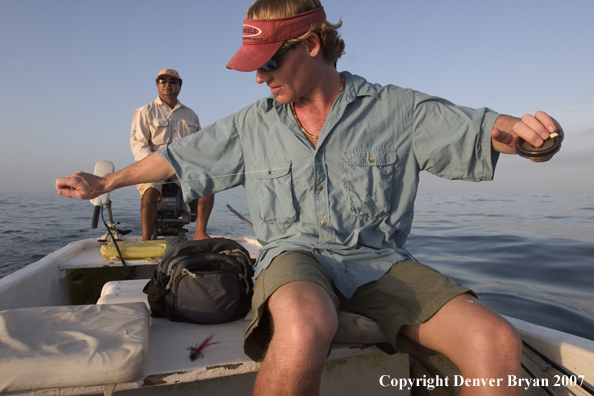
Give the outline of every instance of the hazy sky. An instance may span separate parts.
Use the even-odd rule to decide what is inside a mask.
[[[242,20],[252,0],[190,1],[0,0],[0,69],[4,78],[0,100],[0,192],[53,191],[55,179],[79,171],[93,172],[96,161],[109,159],[119,170],[134,161],[128,144],[133,110],[157,98],[154,79],[161,68],[176,68],[184,81],[179,100],[196,111],[203,127],[268,95],[268,88],[255,84],[255,73],[241,73],[224,67],[241,43]],[[458,1],[454,0],[380,1],[322,0],[330,22],[343,21],[342,36],[346,43],[346,54],[339,60],[338,69],[361,75],[371,82],[403,86],[446,98],[460,105],[489,108],[516,116],[546,110],[561,123],[567,133],[562,150],[550,163],[536,164],[511,156],[501,157],[494,182],[476,183],[442,181],[430,175],[422,179],[421,191],[594,191],[592,176],[594,166],[594,0],[538,0]]]

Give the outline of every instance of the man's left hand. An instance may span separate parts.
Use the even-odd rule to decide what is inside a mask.
[[[536,147],[541,147],[545,140],[548,139],[551,133],[559,133],[561,141],[564,137],[563,131],[557,121],[544,112],[539,110],[535,115],[527,114],[520,119],[504,115],[500,116],[496,121],[492,133],[493,148],[501,153],[512,154],[516,154],[516,150],[515,143],[519,136]]]

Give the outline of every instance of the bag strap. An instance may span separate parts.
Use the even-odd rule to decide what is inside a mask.
[[[243,256],[247,257],[247,263],[251,263],[249,256],[249,252],[240,244],[236,241],[225,238],[210,238],[212,239],[183,241],[179,243],[165,253],[158,265],[157,270],[165,275],[171,272],[169,270],[172,264],[175,264],[176,258],[183,256],[195,256],[203,254],[218,254],[223,251],[229,250],[234,251],[239,251]]]

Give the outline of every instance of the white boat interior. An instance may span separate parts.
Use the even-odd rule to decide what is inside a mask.
[[[85,395],[89,394],[148,395],[250,395],[259,364],[250,360],[243,352],[243,337],[248,322],[243,320],[217,325],[202,325],[174,322],[160,318],[151,318],[143,288],[156,268],[158,258],[126,260],[128,268],[124,269],[118,259],[104,258],[100,252],[100,241],[89,239],[75,242],[0,280],[0,394],[19,395]],[[398,353],[386,354],[381,350],[385,337],[371,320],[341,312],[340,327],[324,370],[321,395],[413,394],[457,395],[461,378],[455,366],[443,356],[404,339],[400,340]],[[522,376],[516,379],[525,395],[591,395],[594,375],[594,342],[581,338],[514,319],[508,318],[519,330],[525,343]],[[215,334],[213,341],[218,343],[207,347],[198,359],[191,362],[188,349],[211,335]],[[257,240],[248,237],[235,237],[254,257],[259,247]]]

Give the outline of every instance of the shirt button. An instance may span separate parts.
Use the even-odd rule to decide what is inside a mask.
[[[323,186],[322,185],[318,185],[317,188],[318,191],[322,191],[323,190]]]
[[[269,175],[273,175],[274,174],[274,170],[272,169],[270,170],[269,171]]]
[[[369,160],[372,164],[373,163],[375,162],[375,158],[374,157],[370,157]]]
[[[323,220],[320,222],[321,226],[326,226],[327,224],[328,223],[324,220]]]

